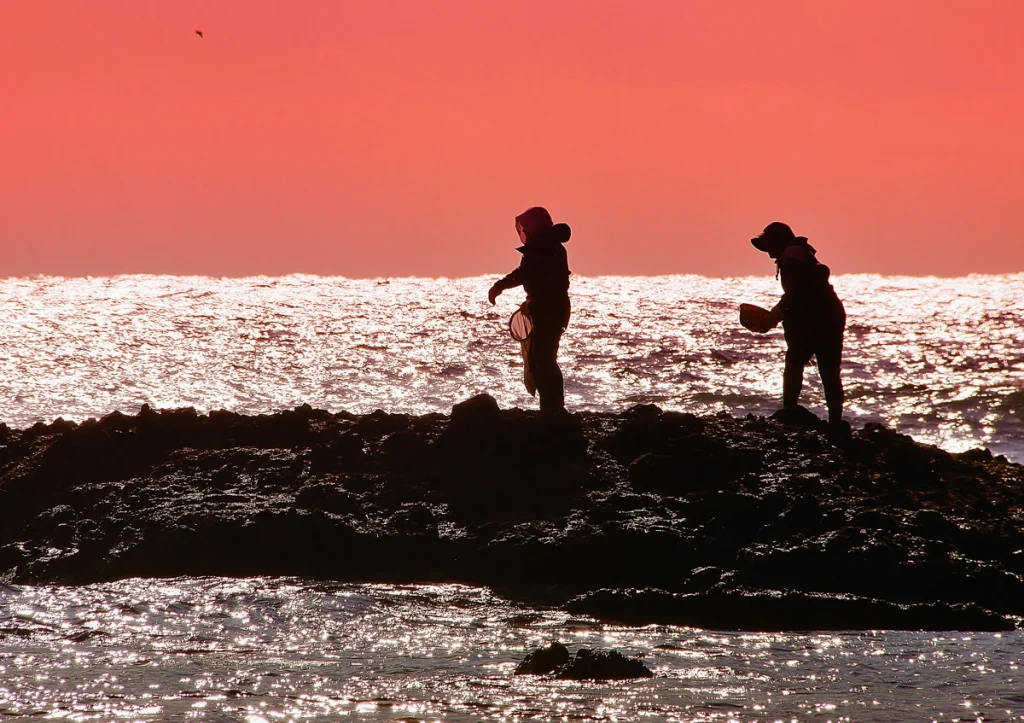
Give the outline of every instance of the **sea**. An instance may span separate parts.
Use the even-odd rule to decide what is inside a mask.
[[[456,585],[362,585],[287,578],[124,580],[80,587],[0,585],[0,720],[27,718],[84,721],[638,721],[1024,721],[1024,633],[878,631],[802,633],[725,632],[672,626],[625,627],[507,601],[489,589]],[[491,307],[486,292],[495,277],[350,279],[308,275],[238,278],[132,275],[90,278],[25,277],[0,280],[0,421],[12,427],[138,411],[143,406],[266,414],[304,404],[333,411],[449,412],[453,404],[485,391],[503,407],[536,408],[523,386],[520,349],[508,334],[508,320],[523,295],[510,289]],[[842,369],[848,418],[855,429],[874,421],[954,453],[979,447],[1024,464],[1024,273],[951,278],[851,275],[832,278],[849,314]],[[771,307],[780,293],[772,277],[673,276],[572,278],[573,317],[559,351],[571,410],[619,412],[641,403],[700,414],[767,415],[779,407],[784,346],[781,329],[759,336],[738,324],[740,302]],[[557,640],[570,648],[614,649],[642,658],[656,677],[608,684],[512,675],[526,652]],[[823,417],[822,390],[813,365],[807,369],[801,402]]]

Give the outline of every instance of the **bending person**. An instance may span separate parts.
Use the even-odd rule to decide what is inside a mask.
[[[830,424],[838,434],[849,433],[849,425],[842,420],[844,396],[840,373],[840,367],[846,318],[845,309],[829,281],[830,269],[816,259],[816,250],[809,245],[807,237],[795,236],[788,224],[773,222],[758,236],[750,240],[752,245],[775,260],[784,294],[778,304],[771,311],[772,323],[782,322],[787,345],[783,386],[783,408],[797,408],[802,385],[804,367],[815,357],[824,391]]]
[[[493,306],[498,295],[506,289],[522,285],[527,295],[527,309],[533,323],[526,362],[536,384],[541,410],[547,412],[564,411],[564,386],[562,373],[556,360],[561,336],[568,325],[571,310],[568,292],[570,273],[564,244],[570,239],[571,228],[565,223],[554,224],[547,210],[541,207],[532,207],[515,218],[515,228],[523,245],[516,249],[523,255],[519,267],[495,283],[488,292],[488,299]]]

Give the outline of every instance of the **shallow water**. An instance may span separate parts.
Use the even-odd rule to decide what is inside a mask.
[[[160,720],[259,721],[292,720],[513,721],[518,720],[797,721],[1024,720],[1024,686],[1021,682],[1024,632],[993,634],[883,632],[802,634],[727,633],[668,626],[633,628],[599,624],[591,619],[510,604],[484,589],[457,585],[334,585],[290,579],[183,578],[126,581],[75,588],[40,587],[0,588],[0,716],[79,720]],[[656,678],[608,683],[559,681],[535,676],[513,676],[514,667],[528,651],[558,639],[569,647],[612,648],[642,658]]]
[[[522,388],[519,349],[507,334],[506,321],[523,294],[511,289],[491,308],[485,294],[493,278],[356,280],[309,276],[233,279],[157,276],[78,279],[43,277],[0,280],[0,419],[17,428],[60,417],[78,420],[119,410],[131,413],[143,405],[266,413],[306,403],[333,411],[448,412],[453,403],[485,390],[504,406],[535,407]],[[875,420],[955,452],[980,445],[1024,462],[1024,274],[949,279],[860,275],[834,278],[849,315],[843,371],[850,417],[856,425]],[[740,301],[771,306],[779,296],[778,282],[772,277],[718,279],[694,276],[572,278],[574,316],[560,355],[567,382],[567,404],[578,410],[618,411],[644,401],[691,412],[769,413],[779,406],[783,344],[781,329],[761,336],[743,330],[736,321]],[[803,402],[823,415],[822,398],[816,370],[807,370]]]

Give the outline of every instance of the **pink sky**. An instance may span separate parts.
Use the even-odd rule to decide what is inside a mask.
[[[72,0],[9,0],[0,10],[0,276],[40,273],[86,275],[138,272],[229,275],[307,273],[365,276],[502,274],[517,264],[513,215],[537,203],[574,227],[569,265],[580,274],[700,273],[722,275],[771,274],[770,262],[746,241],[770,220],[784,220],[809,238],[835,272],[942,274],[1024,271],[1024,51],[1024,3],[1013,0],[772,0],[535,0],[503,3],[474,0],[394,0],[378,2],[226,0],[161,2]]]

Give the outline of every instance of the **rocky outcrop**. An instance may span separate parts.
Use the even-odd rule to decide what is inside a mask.
[[[508,594],[615,620],[751,629],[850,628],[1005,629],[1024,616],[1024,469],[980,449],[955,456],[871,423],[838,444],[808,419],[701,417],[640,405],[620,414],[547,415],[501,408],[483,394],[456,405],[451,415],[333,414],[305,406],[265,417],[144,408],[138,415],[113,414],[79,424],[59,420],[18,431],[0,427],[0,574],[7,583],[59,582],[73,584],[135,576],[284,574],[357,581],[454,581],[490,585]]]

